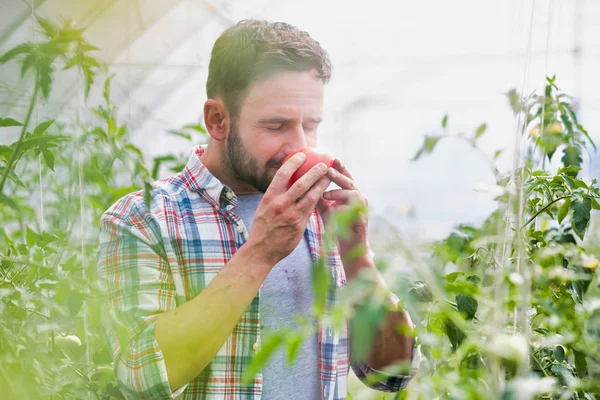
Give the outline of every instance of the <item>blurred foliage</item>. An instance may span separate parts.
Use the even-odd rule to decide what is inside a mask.
[[[597,272],[599,249],[596,241],[589,239],[592,210],[600,210],[600,194],[596,178],[586,182],[580,175],[583,151],[589,146],[596,148],[588,133],[579,122],[571,104],[572,99],[560,91],[553,78],[547,78],[544,94],[522,99],[514,90],[507,94],[513,111],[523,119],[521,135],[528,143],[515,171],[502,175],[494,165],[500,150],[489,161],[497,179],[495,192],[498,208],[481,226],[461,225],[445,239],[431,244],[432,259],[418,259],[420,280],[404,282],[399,292],[407,291],[406,304],[419,321],[418,335],[426,358],[421,373],[407,393],[398,398],[432,399],[479,399],[484,397],[507,399],[600,399],[600,293]],[[473,134],[429,135],[414,159],[433,152],[439,142],[450,138],[466,141],[479,151],[478,140],[487,128],[484,123]],[[562,151],[561,166],[554,171],[545,164]],[[448,116],[442,120],[442,129],[447,132]],[[598,230],[590,232],[597,237]]]
[[[148,170],[141,150],[133,144],[127,127],[117,120],[117,109],[110,96],[112,75],[104,71],[92,54],[96,48],[85,41],[82,31],[66,21],[59,25],[37,17],[44,38],[39,42],[19,45],[0,56],[0,64],[20,62],[23,81],[33,84],[33,91],[21,93],[29,102],[24,121],[9,115],[0,117],[0,130],[16,129],[20,132],[13,143],[0,142],[0,151],[0,311],[0,385],[3,399],[121,399],[112,370],[112,358],[102,334],[101,306],[105,300],[102,282],[97,281],[94,270],[97,250],[97,236],[101,214],[118,199],[129,192],[149,187],[162,168],[178,169],[188,155],[165,155],[151,161],[152,171]],[[49,101],[56,75],[75,67],[82,78],[84,98],[95,89],[102,91],[103,103],[90,107],[95,119],[85,123],[69,120],[68,114],[32,126],[33,112]],[[191,144],[204,140],[203,127],[190,125],[182,128]],[[104,85],[95,85],[94,81],[101,74],[106,76]],[[3,141],[11,136],[3,134]]]

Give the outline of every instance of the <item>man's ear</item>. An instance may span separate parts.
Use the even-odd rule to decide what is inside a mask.
[[[230,124],[230,116],[221,99],[217,98],[218,99],[208,99],[204,105],[204,121],[208,132],[212,138],[218,141],[224,141],[229,132]]]

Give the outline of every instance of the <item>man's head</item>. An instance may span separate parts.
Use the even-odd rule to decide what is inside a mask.
[[[330,80],[332,67],[328,55],[318,42],[311,38],[308,34],[291,25],[280,22],[272,22],[252,20],[244,20],[224,31],[215,43],[212,50],[206,89],[208,98],[222,98],[225,106],[233,117],[237,116],[240,104],[252,83],[267,77],[279,71],[307,71],[312,69],[316,70],[319,77],[325,84]]]
[[[286,155],[302,147],[316,145],[316,129],[322,118],[323,88],[331,77],[331,63],[325,50],[306,33],[288,24],[259,21],[242,21],[224,32],[217,40],[212,50],[207,87],[208,99],[205,105],[205,121],[207,128],[219,151],[218,160],[212,165],[230,185],[239,183],[264,192],[267,188]]]

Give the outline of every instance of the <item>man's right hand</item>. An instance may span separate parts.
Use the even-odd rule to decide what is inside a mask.
[[[331,181],[327,176],[328,167],[322,163],[316,165],[297,181],[288,190],[287,185],[294,172],[302,165],[307,157],[302,153],[297,153],[279,168],[256,211],[249,239],[250,245],[255,245],[264,253],[265,261],[273,266],[288,255],[295,249],[302,237],[309,219],[319,200]]]

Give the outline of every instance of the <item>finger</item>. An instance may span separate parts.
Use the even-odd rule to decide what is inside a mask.
[[[307,212],[315,209],[322,195],[327,188],[331,182],[327,176],[322,176],[305,194],[298,202],[298,206],[302,212]]]
[[[323,218],[325,222],[328,216],[328,215],[331,211],[332,210],[335,203],[335,202],[324,199],[323,194],[317,203],[316,208],[320,215],[323,217]]]
[[[305,174],[301,177],[289,188],[288,192],[291,198],[295,201],[299,199],[305,195],[311,188],[314,184],[327,174],[327,166],[323,163],[319,163],[313,167]],[[326,181],[330,182],[329,177]]]
[[[344,164],[340,160],[336,158],[334,161],[334,168],[344,175],[352,180],[354,179]]]
[[[328,175],[333,182],[343,189],[348,189],[353,190],[357,188],[352,178],[344,175],[333,168],[329,168]]]
[[[281,166],[275,175],[270,185],[268,190],[273,191],[280,193],[284,192],[287,188],[288,183],[291,177],[294,173],[303,164],[306,159],[306,154],[299,152],[294,155],[286,162]]]
[[[331,201],[337,201],[345,203],[349,203],[353,199],[361,200],[361,194],[357,190],[337,189],[338,190],[333,190],[323,193],[323,199]]]

